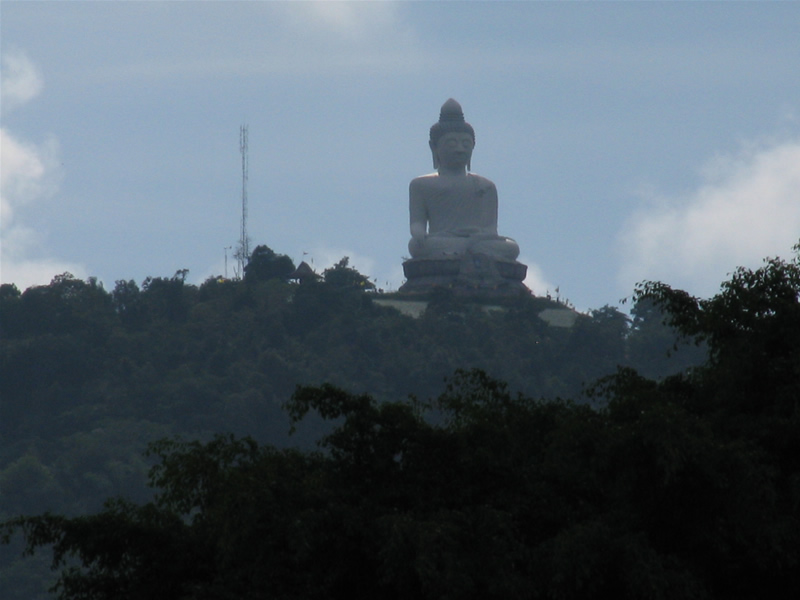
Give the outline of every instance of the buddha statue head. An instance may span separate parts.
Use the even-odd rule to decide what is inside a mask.
[[[439,121],[430,127],[430,136],[429,145],[432,151],[434,168],[438,169],[441,165],[440,152],[446,151],[442,142],[457,143],[460,147],[459,152],[466,153],[466,167],[469,171],[471,164],[471,153],[475,143],[475,133],[473,127],[465,120],[462,108],[458,102],[451,98],[446,101],[441,107]],[[471,145],[466,149],[462,147],[469,144],[467,136],[471,137]]]

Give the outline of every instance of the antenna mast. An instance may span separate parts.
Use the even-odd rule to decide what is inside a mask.
[[[247,224],[248,202],[247,190],[248,178],[248,126],[243,124],[240,128],[240,149],[242,160],[242,192],[241,196],[242,204],[241,227],[241,234],[239,248],[237,254],[239,265],[239,271],[238,275],[243,278],[244,274],[244,269],[248,262],[250,257],[249,246],[249,239],[247,233]]]

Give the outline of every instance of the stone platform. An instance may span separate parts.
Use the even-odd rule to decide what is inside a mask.
[[[398,291],[403,294],[417,294],[428,293],[437,288],[448,288],[458,295],[469,296],[505,297],[531,293],[529,289],[522,283],[527,274],[527,266],[516,261],[499,260],[484,254],[469,253],[459,256],[438,258],[409,259],[402,264],[407,282]]]

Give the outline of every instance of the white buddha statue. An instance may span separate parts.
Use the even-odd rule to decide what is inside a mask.
[[[458,258],[468,253],[485,255],[502,261],[515,261],[520,252],[515,240],[497,235],[498,202],[495,184],[487,178],[469,172],[475,136],[472,126],[466,122],[460,104],[450,98],[441,108],[439,121],[431,127],[429,143],[436,172],[413,179],[409,185],[410,229],[409,251],[413,259]]]

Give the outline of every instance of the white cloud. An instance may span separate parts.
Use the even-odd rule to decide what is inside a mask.
[[[632,217],[620,236],[623,259],[618,281],[630,293],[635,283],[644,280],[659,280],[705,298],[717,292],[720,283],[738,266],[757,267],[765,256],[787,255],[800,237],[800,139],[762,145],[753,145],[735,156],[720,157],[710,162],[703,172],[705,181],[700,187],[684,197],[670,198],[653,194],[652,205]]]
[[[3,53],[2,60],[2,85],[0,89],[0,104],[4,113],[15,109],[36,97],[41,91],[43,87],[43,81],[38,70],[25,54],[17,50],[11,50]]]
[[[287,17],[301,30],[313,29],[323,33],[330,33],[340,38],[348,39],[352,41],[378,37],[391,30],[396,24],[397,6],[391,2],[303,2],[285,4]]]
[[[60,177],[60,170],[58,164],[58,145],[55,139],[51,138],[39,146],[18,140],[5,129],[0,129],[0,202],[0,218],[4,229],[14,223],[15,209],[41,198],[49,197],[56,191]]]
[[[419,55],[413,30],[400,17],[401,9],[395,2],[260,2],[245,10],[251,23],[242,24],[236,11],[231,12],[223,3],[206,3],[205,11],[187,11],[178,3],[127,3],[134,6],[133,13],[149,20],[167,19],[176,23],[168,30],[163,25],[151,32],[156,48],[163,39],[176,39],[174,49],[167,53],[129,52],[124,60],[103,60],[105,54],[79,66],[80,73],[74,73],[84,84],[130,86],[132,81],[146,82],[209,77],[264,78],[278,74],[291,76],[328,75],[337,70],[380,69],[381,74],[430,62]],[[124,44],[139,48],[139,42],[128,37],[129,29],[123,28],[120,32]],[[119,20],[110,20],[107,27],[119,27]],[[162,4],[174,5],[164,14]],[[230,35],[240,37],[232,44]]]
[[[65,272],[69,272],[79,278],[85,279],[87,275],[85,268],[81,265],[51,257],[31,257],[43,243],[42,236],[25,226],[17,226],[7,230],[3,227],[2,240],[0,247],[0,264],[2,268],[0,275],[0,283],[14,283],[21,291],[35,285],[46,285],[52,280],[54,276]]]
[[[536,296],[542,297],[549,294],[553,297],[557,296],[556,287],[546,279],[542,270],[538,265],[522,257],[517,260],[528,266],[526,278],[523,282],[533,293]]]
[[[0,281],[4,283],[15,283],[21,290],[33,285],[49,283],[54,275],[69,271],[79,277],[85,277],[85,270],[82,266],[42,255],[45,244],[44,236],[28,227],[20,217],[21,209],[25,206],[51,197],[57,190],[61,175],[57,140],[52,138],[39,145],[19,140],[6,129],[1,128],[0,136]],[[33,64],[23,54],[13,53],[3,57],[2,87],[4,110],[7,100],[16,107],[33,98],[42,88],[41,80]]]

